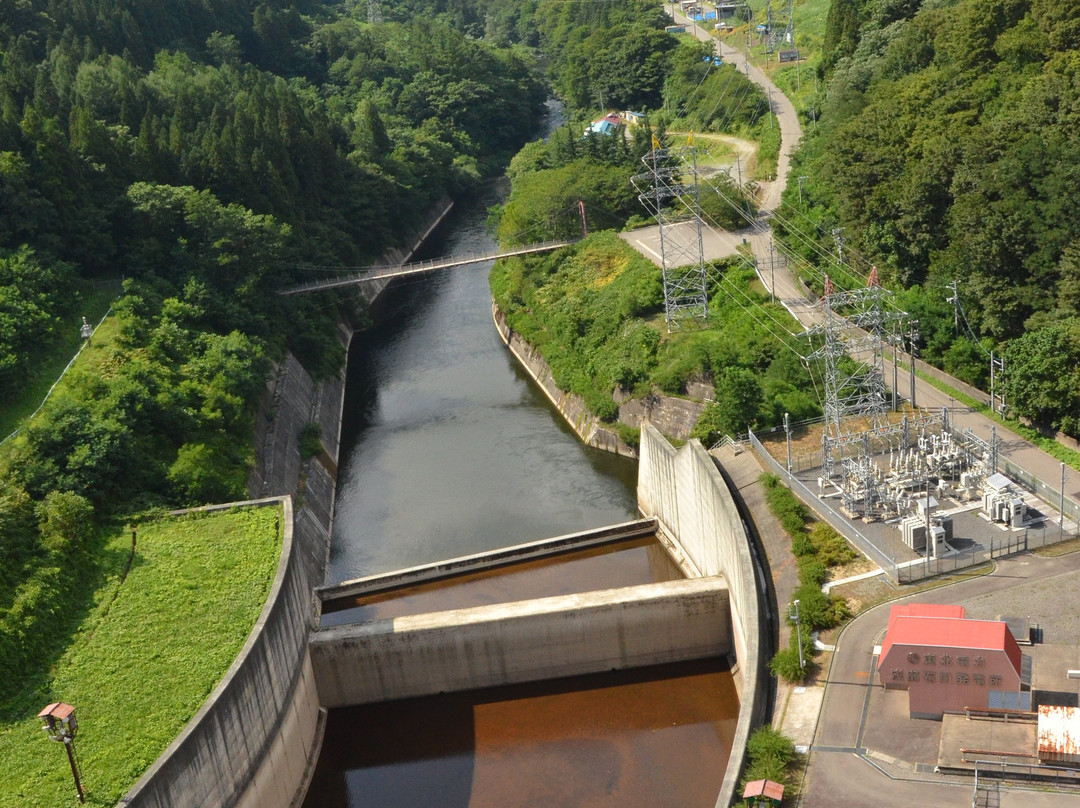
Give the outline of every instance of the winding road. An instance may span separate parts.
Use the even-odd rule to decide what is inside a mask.
[[[966,806],[974,804],[971,780],[922,774],[918,762],[935,759],[940,723],[895,717],[892,721],[876,715],[886,709],[874,689],[874,647],[884,630],[890,604],[884,604],[857,617],[839,635],[816,722],[804,738],[795,739],[810,746],[806,777],[797,803],[801,806],[879,806],[903,808],[913,805]],[[753,228],[723,237],[710,230],[709,243],[734,247],[741,240],[752,244],[761,280],[804,327],[820,319],[820,311],[806,297],[787,267],[769,262],[771,233],[769,220],[778,207],[790,170],[790,159],[803,133],[792,103],[761,70],[748,62],[746,55],[718,41],[717,52],[767,92],[781,129],[782,142],[775,182],[762,184],[761,213]],[[1075,614],[1075,593],[1080,585],[1080,553],[1050,560],[1026,554],[999,561],[990,575],[904,599],[925,602],[971,603],[973,599],[995,597],[1020,600],[1026,590],[1041,604],[1027,609],[1046,607],[1052,614],[1066,606],[1059,598],[1048,598],[1035,588],[1049,586],[1068,602],[1065,612]],[[918,376],[914,388],[920,406],[933,409],[948,408],[954,423],[989,441],[993,431],[1001,442],[1000,455],[1075,501],[1080,500],[1080,476],[1040,449],[970,408],[965,407]],[[990,795],[992,804],[1005,808],[1016,806],[1067,806],[1076,804],[1077,795],[1019,788],[1007,783]],[[709,33],[676,13],[676,19],[703,41],[715,41]],[[1080,642],[1080,627],[1073,626],[1056,640],[1075,648]],[[872,748],[888,748],[892,754],[875,754]],[[886,361],[886,378],[893,374],[892,364]]]

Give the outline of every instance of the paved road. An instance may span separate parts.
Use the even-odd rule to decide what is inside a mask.
[[[790,100],[775,86],[764,72],[747,61],[746,55],[713,38],[709,32],[676,12],[676,20],[687,25],[702,41],[715,41],[719,53],[727,62],[732,63],[769,94],[773,111],[777,115],[782,135],[782,143],[776,182],[764,184],[759,223],[751,231],[734,234],[740,243],[744,238],[752,245],[762,281],[804,327],[818,323],[822,317],[819,308],[807,300],[786,266],[769,260],[771,231],[768,225],[768,217],[777,208],[789,173],[790,157],[802,135],[798,117]],[[996,427],[1000,455],[1041,480],[1051,489],[1061,490],[1061,462],[1000,425]],[[968,429],[988,443],[996,425],[990,419],[966,407],[958,407],[954,399],[924,380],[917,378],[915,398],[919,406],[932,409],[948,407],[955,417],[953,422],[962,429]],[[1066,468],[1064,490],[1067,497],[1080,503],[1080,472]],[[899,374],[899,389],[906,398],[909,393],[909,381],[906,373]],[[893,378],[892,362],[886,361],[885,373],[887,382]],[[723,236],[717,237],[718,243],[723,243]]]
[[[859,616],[843,630],[831,665],[800,804],[811,808],[840,805],[872,805],[882,808],[908,808],[912,805],[971,806],[972,786],[970,778],[950,778],[915,773],[914,762],[935,760],[940,723],[899,718],[891,728],[872,713],[868,722],[865,715],[873,687],[878,698],[885,691],[875,688],[873,648],[882,638],[891,604],[883,604]],[[1025,591],[1050,588],[1073,593],[1080,582],[1080,552],[1062,557],[1049,560],[1025,554],[998,561],[995,573],[905,598],[901,602],[941,602],[962,604],[992,600],[1003,613],[1026,613],[1010,610],[1014,604],[1025,602]],[[1010,785],[1000,792],[1000,806],[1074,806],[1080,801],[1076,794],[1036,793]],[[1061,605],[1042,600],[1049,621]],[[888,744],[890,756],[874,755],[874,747]],[[1077,642],[1080,637],[1056,636],[1057,642]],[[856,755],[855,748],[869,751]]]

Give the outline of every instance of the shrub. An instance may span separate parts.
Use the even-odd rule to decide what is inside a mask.
[[[636,449],[640,444],[640,427],[632,427],[620,422],[615,425],[618,436],[627,446]]]
[[[79,546],[85,543],[91,535],[94,528],[94,509],[89,500],[73,492],[50,491],[36,507],[42,544],[54,552],[62,552],[72,545]]]
[[[814,546],[811,541],[805,530],[800,528],[800,531],[792,536],[791,547],[793,555],[798,559],[814,557],[815,553]]]
[[[299,446],[301,455],[304,460],[310,459],[318,454],[322,451],[322,430],[320,425],[316,422],[307,422],[301,429],[299,437]]]
[[[747,742],[747,754],[754,759],[759,759],[769,757],[776,759],[786,766],[795,758],[794,744],[792,740],[770,726],[763,726],[751,734]]]
[[[858,558],[858,554],[847,544],[845,540],[836,530],[826,523],[820,521],[812,527],[809,533],[809,539],[818,558],[827,566],[835,566],[847,563]]]
[[[769,663],[772,674],[789,683],[800,683],[804,681],[805,671],[800,665],[798,649],[795,645],[790,645],[776,654]]]
[[[827,567],[820,559],[814,556],[800,556],[798,559],[799,575],[799,583],[803,584],[821,587],[825,580],[827,572]]]

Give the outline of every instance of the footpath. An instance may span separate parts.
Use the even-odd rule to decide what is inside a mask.
[[[768,621],[772,643],[767,650],[768,656],[788,643],[793,630],[787,619],[787,611],[798,582],[798,570],[787,533],[768,507],[765,498],[765,489],[760,480],[763,469],[753,451],[735,451],[733,447],[727,446],[715,452],[735,496],[745,507],[745,515],[752,537],[762,551],[763,576],[767,583]],[[792,739],[799,749],[809,749],[812,743],[825,690],[823,683],[814,681],[803,687],[793,686],[774,678],[773,711],[773,727]]]

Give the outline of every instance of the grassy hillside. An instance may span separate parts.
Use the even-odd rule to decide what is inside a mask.
[[[139,525],[134,545],[132,529],[122,525],[96,533],[80,558],[78,571],[68,568],[56,571],[68,582],[68,597],[49,623],[34,627],[47,636],[33,670],[12,691],[10,679],[0,691],[0,805],[4,808],[51,808],[73,802],[74,786],[62,746],[47,739],[35,715],[49,702],[62,701],[75,705],[80,726],[76,746],[90,805],[112,806],[129,789],[197,711],[230,666],[260,614],[277,566],[281,543],[276,531],[281,510],[270,507],[175,519],[167,518]],[[12,632],[18,605],[0,612],[0,632]]]

